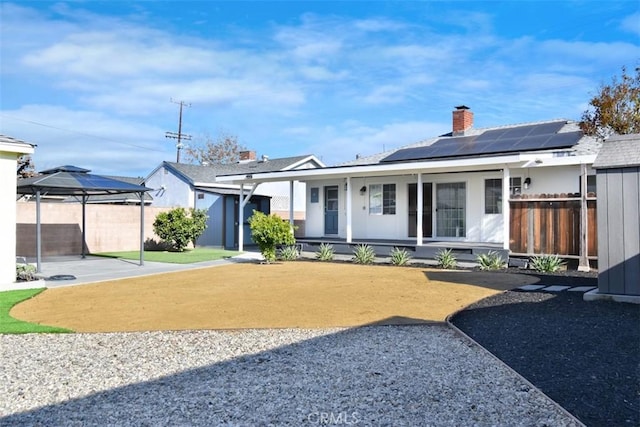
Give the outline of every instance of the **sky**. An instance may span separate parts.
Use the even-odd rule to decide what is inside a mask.
[[[330,166],[450,132],[454,106],[468,105],[474,113],[476,128],[559,119],[579,120],[600,87],[621,75],[623,66],[632,71],[640,64],[640,2],[634,1],[268,1],[0,1],[0,133],[37,145],[33,159],[37,171],[70,164],[101,174],[145,177],[164,161],[176,161],[176,139],[165,138],[166,132],[178,132],[179,102],[183,101],[182,133],[192,137],[184,143],[195,147],[230,134],[248,149],[273,158],[313,154]]]

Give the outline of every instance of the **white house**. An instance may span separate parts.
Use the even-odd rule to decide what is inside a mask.
[[[250,176],[255,173],[266,173],[278,171],[306,170],[325,166],[322,162],[312,155],[270,159],[264,156],[257,160],[255,151],[242,151],[240,155],[240,161],[232,164],[197,165],[168,162],[164,162],[153,170],[144,181],[146,186],[152,188],[153,206],[160,207],[178,207],[206,209],[209,216],[207,229],[197,242],[199,246],[209,246],[233,249],[251,243],[249,228],[246,220],[255,209],[267,213],[274,213],[291,221],[305,219],[305,184],[297,181],[271,182],[254,191],[248,187],[242,191],[245,197],[243,210],[239,210],[241,189],[238,184],[217,182],[217,176],[227,174]],[[244,224],[241,230],[237,229],[240,223]]]
[[[15,282],[16,278],[16,213],[17,179],[16,169],[17,167],[17,160],[20,156],[34,153],[34,145],[25,142],[5,135],[0,135],[0,181],[2,184],[0,187],[0,206],[3,206],[4,211],[3,215],[2,228],[3,243],[0,247],[0,285],[6,285]]]
[[[512,243],[510,233],[510,201],[554,197],[559,200],[580,201],[591,190],[595,191],[595,172],[590,169],[601,144],[596,138],[584,136],[576,122],[559,120],[477,129],[473,128],[473,113],[464,105],[453,110],[452,132],[394,150],[362,158],[337,166],[306,170],[277,171],[244,175],[237,174],[217,177],[218,182],[261,186],[273,181],[294,180],[307,183],[305,238],[343,241],[347,243],[372,240],[411,243],[418,247],[434,242],[444,242],[450,245],[481,245],[509,250]]]

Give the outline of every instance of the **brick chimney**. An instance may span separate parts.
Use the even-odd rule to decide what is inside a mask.
[[[452,136],[463,136],[467,130],[471,129],[473,125],[473,114],[468,107],[464,105],[454,107],[457,109],[453,111],[453,117]]]
[[[254,151],[240,151],[239,154],[239,161],[242,162],[247,162],[256,160],[256,152]]]

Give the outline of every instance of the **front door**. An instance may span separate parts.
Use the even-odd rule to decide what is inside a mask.
[[[324,230],[325,235],[338,234],[338,186],[328,186],[324,188],[325,223]]]
[[[466,186],[464,182],[450,183],[437,184],[436,191],[436,221],[437,225],[436,229],[438,237],[466,237]]]
[[[432,232],[432,183],[423,183],[423,202],[422,223],[423,237],[432,237],[433,233]],[[409,237],[417,237],[417,184],[408,184],[409,200],[409,206],[408,213],[409,219],[408,227]]]

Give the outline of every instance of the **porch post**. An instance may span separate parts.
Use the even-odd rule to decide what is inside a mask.
[[[244,208],[243,197],[244,191],[244,185],[242,182],[240,185],[240,191],[238,207],[238,251],[241,252],[243,251],[243,241],[244,235],[243,237]]]
[[[352,192],[351,177],[347,177],[346,180],[347,191],[346,192],[346,242],[351,244],[352,240]]]
[[[294,181],[292,180],[288,183],[290,183],[289,194],[290,205],[289,206],[289,221],[291,226],[293,227],[294,225]]]
[[[590,268],[588,258],[588,217],[587,194],[587,165],[584,163],[581,164],[581,186],[580,191],[581,197],[580,222],[580,247],[579,256],[580,256],[578,268],[579,271],[590,271]]]
[[[503,249],[508,251],[510,248],[510,202],[509,204],[510,196],[510,171],[506,164],[503,170],[502,191],[502,203],[503,225]]]
[[[423,178],[422,173],[418,173],[417,180],[417,223],[416,232],[417,246],[422,246],[423,242],[423,220],[422,222],[423,214],[423,200],[424,196],[423,191]]]
[[[240,191],[238,207],[238,251],[242,252],[244,250],[243,246],[244,232],[243,225],[244,227],[244,208],[250,199],[253,195],[259,184],[255,182],[245,199],[244,194],[244,183],[240,183]]]

